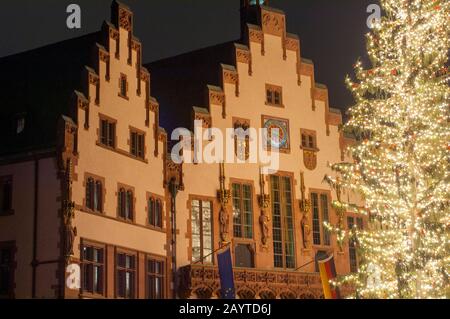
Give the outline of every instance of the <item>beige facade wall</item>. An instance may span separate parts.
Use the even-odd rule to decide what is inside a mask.
[[[338,274],[349,272],[348,250],[347,246],[340,252],[333,234],[330,246],[313,246],[308,250],[303,250],[300,223],[302,216],[299,206],[301,197],[300,182],[300,172],[304,172],[306,195],[310,199],[310,192],[319,190],[330,194],[330,200],[336,199],[336,195],[323,179],[326,174],[331,174],[331,170],[327,167],[328,163],[336,163],[341,161],[341,143],[337,123],[330,124],[328,135],[326,120],[329,112],[327,102],[328,97],[314,100],[311,92],[315,89],[313,76],[302,73],[298,84],[298,52],[286,49],[286,59],[283,59],[283,40],[281,36],[264,33],[263,50],[260,43],[250,41],[251,65],[252,74],[249,75],[249,62],[237,62],[238,84],[238,97],[235,83],[225,83],[223,88],[226,104],[226,118],[222,117],[222,105],[209,105],[212,126],[221,129],[224,134],[227,128],[233,128],[233,118],[247,119],[251,128],[262,128],[262,115],[289,120],[290,140],[290,153],[280,153],[280,174],[293,177],[295,245],[297,267],[312,261],[317,250],[324,250],[334,253]],[[183,180],[186,190],[178,195],[177,208],[179,233],[177,255],[179,267],[191,263],[191,225],[190,198],[195,197],[205,197],[214,201],[214,248],[218,249],[220,245],[218,216],[220,207],[217,197],[219,186],[219,164],[183,164]],[[233,244],[250,242],[255,245],[255,268],[273,269],[273,245],[270,237],[268,249],[261,248],[261,230],[259,222],[260,210],[257,198],[261,193],[259,182],[259,174],[260,164],[248,164],[225,164],[226,187],[231,189],[231,182],[236,179],[250,182],[253,187],[253,221],[254,237],[251,241],[232,238]],[[301,129],[314,130],[317,135],[317,167],[313,170],[306,168],[303,159],[303,151],[301,147]],[[266,105],[266,84],[274,85],[282,87],[282,95],[283,107]],[[229,235],[233,230],[232,207],[230,202],[228,206],[229,220]],[[330,223],[337,224],[337,216],[330,206]],[[300,270],[303,271],[314,271],[314,263]],[[270,194],[267,178],[265,193]],[[309,223],[312,230],[311,212],[309,213]],[[272,234],[272,222],[268,226]],[[312,232],[310,242],[312,243]]]
[[[76,208],[74,225],[77,229],[77,236],[74,243],[74,261],[80,258],[80,241],[83,240],[120,247],[135,252],[141,252],[165,258],[168,254],[167,234],[169,207],[163,202],[163,229],[155,229],[148,225],[147,195],[149,193],[165,199],[164,178],[164,160],[165,141],[159,131],[158,119],[158,106],[154,100],[150,106],[147,88],[150,83],[141,76],[140,43],[135,39],[136,47],[130,49],[129,45],[132,34],[120,25],[117,29],[109,24],[110,32],[117,34],[119,41],[109,36],[109,62],[99,61],[98,75],[91,72],[91,76],[98,77],[100,89],[99,104],[96,103],[97,89],[94,83],[89,84],[88,109],[78,108],[78,154],[74,171],[74,181],[72,187],[72,198]],[[104,180],[104,192],[103,213],[93,213],[86,209],[86,183],[88,175],[98,177]],[[118,215],[118,197],[119,185],[126,185],[134,190],[134,222],[122,221]],[[116,121],[116,149],[111,149],[100,145],[100,120],[103,116]],[[130,155],[130,128],[138,130],[145,134],[145,152],[144,159],[138,159]],[[120,96],[120,80],[125,75],[127,80],[127,97]],[[89,127],[84,127],[86,112],[89,112]],[[140,94],[138,94],[138,80],[141,87]],[[148,113],[147,123],[147,108],[152,108]],[[166,261],[166,274],[169,268]],[[120,48],[117,55],[116,47]],[[114,267],[114,263],[107,266]],[[131,51],[131,60],[128,58]],[[145,268],[139,271],[145,272]]]

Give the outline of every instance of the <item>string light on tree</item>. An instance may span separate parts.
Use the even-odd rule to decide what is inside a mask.
[[[385,16],[375,24],[367,39],[367,48],[371,66],[366,69],[360,60],[354,66],[356,80],[346,79],[347,85],[354,95],[355,105],[349,109],[350,120],[342,128],[355,137],[356,143],[348,148],[354,162],[333,164],[331,167],[341,178],[326,177],[331,186],[358,194],[364,202],[364,208],[343,200],[333,202],[335,209],[365,215],[370,226],[363,230],[355,228],[348,230],[329,225],[329,229],[337,233],[339,240],[355,240],[358,250],[359,267],[358,272],[344,277],[334,283],[338,285],[349,283],[355,288],[355,298],[450,298],[450,146],[450,130],[448,53],[450,48],[450,2],[446,0],[380,0]]]

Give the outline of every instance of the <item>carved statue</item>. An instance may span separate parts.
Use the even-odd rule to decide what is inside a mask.
[[[261,240],[263,245],[266,246],[269,238],[269,227],[268,223],[270,220],[270,218],[267,213],[266,210],[262,210],[262,214],[260,216],[259,220],[261,227],[262,232],[262,236]]]
[[[220,235],[222,242],[228,242],[229,236],[229,217],[226,208],[231,198],[231,192],[225,188],[225,170],[224,163],[220,163],[219,167],[220,169],[219,182],[220,180],[220,188],[217,193],[217,196],[221,205],[219,216],[220,231]]]
[[[267,210],[269,206],[270,200],[269,196],[265,194],[263,194],[259,196],[259,203],[261,210],[261,214],[259,218],[259,222],[261,227],[261,242],[263,246],[266,246],[269,238],[269,225],[270,217]]]
[[[301,222],[302,237],[303,241],[303,246],[305,249],[309,248],[310,242],[309,238],[311,231],[309,223],[308,214],[307,212],[304,212],[303,215]]]
[[[63,219],[64,217],[64,256],[67,258],[74,254],[73,250],[73,246],[74,240],[77,234],[77,229],[73,226],[72,222],[74,217],[74,202],[65,201],[64,206],[65,206]]]
[[[222,206],[220,210],[219,216],[220,226],[220,232],[221,240],[224,242],[228,241],[228,235],[229,221],[229,217],[227,212],[225,208]]]
[[[301,192],[300,209],[303,213],[303,215],[301,221],[301,226],[303,245],[304,249],[308,249],[310,246],[310,239],[311,230],[309,222],[309,214],[311,209],[311,205],[310,200],[306,199],[305,193],[304,174],[303,172],[300,173],[301,185]]]

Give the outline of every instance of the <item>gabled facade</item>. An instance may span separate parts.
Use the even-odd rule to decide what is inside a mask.
[[[345,222],[343,214],[339,217],[330,205],[337,196],[323,180],[325,175],[331,173],[326,164],[343,161],[345,144],[349,142],[339,130],[342,120],[340,112],[330,107],[327,88],[315,82],[313,62],[302,58],[299,37],[286,32],[286,15],[281,11],[253,1],[241,1],[242,31],[241,39],[156,62],[147,65],[153,77],[152,89],[164,107],[160,118],[166,119],[171,130],[179,126],[194,130],[194,120],[201,120],[204,128],[218,128],[225,136],[227,128],[278,128],[280,132],[279,154],[280,158],[279,172],[262,176],[260,163],[207,163],[182,164],[182,174],[175,170],[174,175],[183,189],[176,195],[176,264],[180,281],[176,285],[180,296],[194,298],[214,298],[220,296],[217,265],[214,252],[229,245],[232,251],[237,294],[241,298],[317,298],[323,296],[315,260],[334,253],[338,273],[349,273],[349,248],[339,247],[335,236],[328,233],[322,223],[327,220],[334,225]],[[204,141],[203,148],[207,148],[212,141]]]
[[[330,107],[326,87],[315,82],[313,62],[302,57],[299,37],[286,32],[286,16],[282,11],[269,7],[267,1],[241,0],[241,37],[236,40],[144,65],[142,61],[142,44],[133,34],[133,14],[127,6],[113,0],[110,23],[106,21],[98,32],[13,56],[0,59],[2,101],[0,125],[0,298],[220,298],[216,252],[222,248],[231,246],[237,298],[321,298],[322,291],[316,260],[333,253],[339,275],[356,269],[357,263],[354,243],[339,246],[335,236],[327,232],[322,223],[365,226],[363,221],[333,210],[331,203],[339,196],[322,179],[331,172],[326,165],[346,159],[345,146],[352,142],[338,130],[343,118],[339,111]],[[195,120],[200,121],[203,129],[216,128],[224,133],[231,128],[279,129],[278,150],[280,162],[278,172],[263,174],[260,163],[175,163],[170,156],[171,147],[178,141],[168,141],[174,128],[183,127],[193,131]],[[250,139],[240,141],[231,139],[243,147],[237,157],[248,160]],[[205,147],[214,141],[205,140]]]
[[[39,84],[29,75],[26,80],[29,86],[40,85],[46,91],[41,94],[51,97],[59,87],[68,87],[51,115],[37,109],[40,100],[22,110],[26,117],[23,131],[14,134],[40,134],[30,122],[43,112],[49,130],[54,126],[56,131],[43,133],[52,136],[45,140],[49,148],[43,152],[31,139],[23,141],[23,152],[15,150],[2,156],[0,176],[12,186],[6,193],[11,194],[10,210],[0,217],[0,245],[11,280],[1,282],[11,297],[28,298],[165,298],[170,295],[169,276],[170,258],[168,236],[169,224],[164,184],[165,134],[159,126],[158,116],[159,104],[150,94],[150,75],[142,65],[142,45],[133,33],[133,15],[128,7],[115,1],[112,5],[112,23],[105,22],[100,32],[84,37],[83,46],[77,47],[78,39],[25,54],[17,61],[30,64],[30,72],[34,66],[27,58],[70,65],[78,65],[71,75],[59,76],[66,69],[55,69],[52,77],[44,78],[45,83]],[[4,101],[14,114],[15,99],[11,98]],[[66,60],[64,52],[70,49],[80,52],[79,56],[73,52]],[[69,82],[68,76],[82,80]],[[88,57],[82,62],[80,56]],[[43,103],[42,108],[51,108]],[[21,92],[26,96],[32,92]]]

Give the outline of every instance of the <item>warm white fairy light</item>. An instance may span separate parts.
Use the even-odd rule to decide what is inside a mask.
[[[355,65],[356,82],[347,77],[346,82],[354,95],[356,104],[350,109],[350,118],[343,128],[357,137],[357,143],[349,148],[355,162],[332,165],[333,170],[341,176],[339,180],[329,179],[331,184],[361,195],[365,206],[361,207],[348,203],[335,201],[333,205],[336,210],[343,210],[368,216],[369,228],[346,230],[328,225],[337,235],[339,241],[349,238],[356,238],[360,263],[358,272],[342,278],[334,284],[350,283],[356,290],[355,298],[441,298],[450,297],[450,132],[448,54],[450,47],[450,2],[446,0],[381,0],[385,15],[367,37],[367,48],[372,66],[366,70],[360,60]]]

